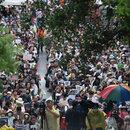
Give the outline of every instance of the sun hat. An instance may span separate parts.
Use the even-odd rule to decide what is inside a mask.
[[[18,98],[16,101],[17,104],[23,104],[25,102],[21,99],[23,98]]]

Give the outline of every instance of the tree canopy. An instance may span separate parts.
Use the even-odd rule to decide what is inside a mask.
[[[75,0],[65,1],[57,0],[58,1],[51,0],[51,4],[47,5],[44,1],[37,0],[33,2],[33,7],[34,7],[38,10],[42,10],[44,16],[40,19],[42,24],[41,26],[47,28],[45,27],[49,27],[49,30],[52,31],[53,36],[55,37],[57,42],[59,41],[63,44],[67,41],[72,43],[74,49],[77,44],[77,42],[80,46],[81,51],[80,56],[81,59],[84,64],[88,59],[91,56],[101,52],[102,51],[104,47],[112,46],[116,45],[116,42],[119,41],[123,43],[127,43],[126,39],[124,42],[124,37],[128,39],[129,31],[129,21],[130,15],[129,10],[130,12],[129,5],[129,0],[124,1],[120,0],[102,0],[102,4],[100,5],[96,4],[94,0]],[[66,49],[66,58],[63,59],[66,61],[61,61],[62,65],[63,65],[70,60],[68,59],[71,58],[75,55],[75,51],[73,50],[73,55],[68,54]]]
[[[17,53],[16,54],[17,47],[14,47],[12,43],[13,41],[13,39],[12,34],[11,36],[8,32],[8,29],[7,29],[2,26],[0,28],[0,69],[1,71],[5,71],[7,73],[12,72],[12,73],[16,71],[17,67],[17,63],[15,59],[15,57]]]

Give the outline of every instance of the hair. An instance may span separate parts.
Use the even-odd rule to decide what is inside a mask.
[[[95,92],[91,91],[90,90],[89,95],[93,95],[94,93]]]
[[[16,121],[20,121],[18,119],[14,119],[13,121],[13,125]]]
[[[98,103],[94,103],[93,107],[95,107],[99,108],[99,104]]]
[[[21,107],[17,107],[17,111],[21,111]]]
[[[3,109],[7,111],[8,111],[8,106],[4,106]]]
[[[73,101],[72,104],[73,108],[76,108],[78,104],[78,101]]]
[[[67,97],[67,93],[63,93],[62,95],[63,97]]]
[[[10,104],[11,106],[11,102],[9,101],[7,101],[5,105],[6,105],[8,108]]]
[[[46,103],[48,104],[49,103],[53,103],[53,101],[51,100],[47,100]]]

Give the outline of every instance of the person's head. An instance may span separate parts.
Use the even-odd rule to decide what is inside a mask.
[[[7,101],[5,105],[6,106],[9,108],[12,106],[11,102],[9,101]]]
[[[112,65],[115,63],[115,60],[113,59],[110,61]]]
[[[78,105],[79,104],[77,100],[76,102],[75,99],[72,103],[73,109],[75,109]]]
[[[18,94],[17,91],[18,90],[14,90],[13,94],[16,96]]]
[[[92,107],[93,112],[98,112],[99,105],[97,104],[99,103],[94,103],[93,108]]]
[[[72,105],[73,100],[70,98],[68,100],[68,104],[71,105]]]
[[[71,77],[72,77],[73,80],[76,76],[75,73],[72,73]]]
[[[22,86],[23,84],[22,80],[19,80],[19,85]]]
[[[17,107],[17,112],[21,112],[21,107]]]
[[[47,99],[46,104],[49,109],[52,109],[53,105],[53,101],[52,100],[48,100]]]
[[[29,89],[31,87],[31,83],[29,81],[26,85],[27,88]]]
[[[26,94],[29,95],[30,93],[30,89],[26,89]]]
[[[32,107],[34,107],[35,101],[32,101],[31,106]]]
[[[13,112],[10,108],[7,112],[7,115],[9,118],[13,116]]]
[[[68,69],[69,74],[70,73],[72,72],[72,68],[70,66]]]
[[[94,94],[94,92],[92,91],[89,92],[89,97],[92,98]]]
[[[67,96],[66,92],[65,94],[64,92],[62,95],[63,100],[66,100]]]
[[[1,117],[6,117],[6,114],[5,113],[1,113]]]
[[[36,102],[38,101],[38,97],[36,96],[34,96],[33,101]]]
[[[39,105],[40,104],[36,103],[34,105],[34,109],[37,109]]]
[[[6,114],[8,110],[8,106],[4,106],[2,112],[2,113]]]
[[[122,112],[126,112],[127,110],[127,106],[122,106],[121,109]]]
[[[35,84],[35,80],[31,80],[31,85],[33,86]]]
[[[24,120],[29,120],[30,119],[30,115],[27,113],[25,113],[24,116]]]
[[[35,125],[36,121],[36,117],[34,116],[32,116],[31,119],[31,124],[34,125]]]
[[[14,125],[18,125],[19,124],[19,120],[18,119],[14,119],[13,122]]]
[[[75,64],[74,62],[71,62],[71,63],[72,68]]]
[[[113,118],[117,119],[119,118],[119,112],[117,110],[113,110],[111,113],[111,117],[115,117]]]
[[[8,97],[11,97],[11,93],[12,95],[11,91],[8,91],[7,94]]]
[[[3,92],[3,96],[7,96],[7,92]]]

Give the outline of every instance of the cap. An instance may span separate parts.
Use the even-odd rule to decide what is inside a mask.
[[[68,103],[72,103],[73,100],[70,98],[68,99]]]

